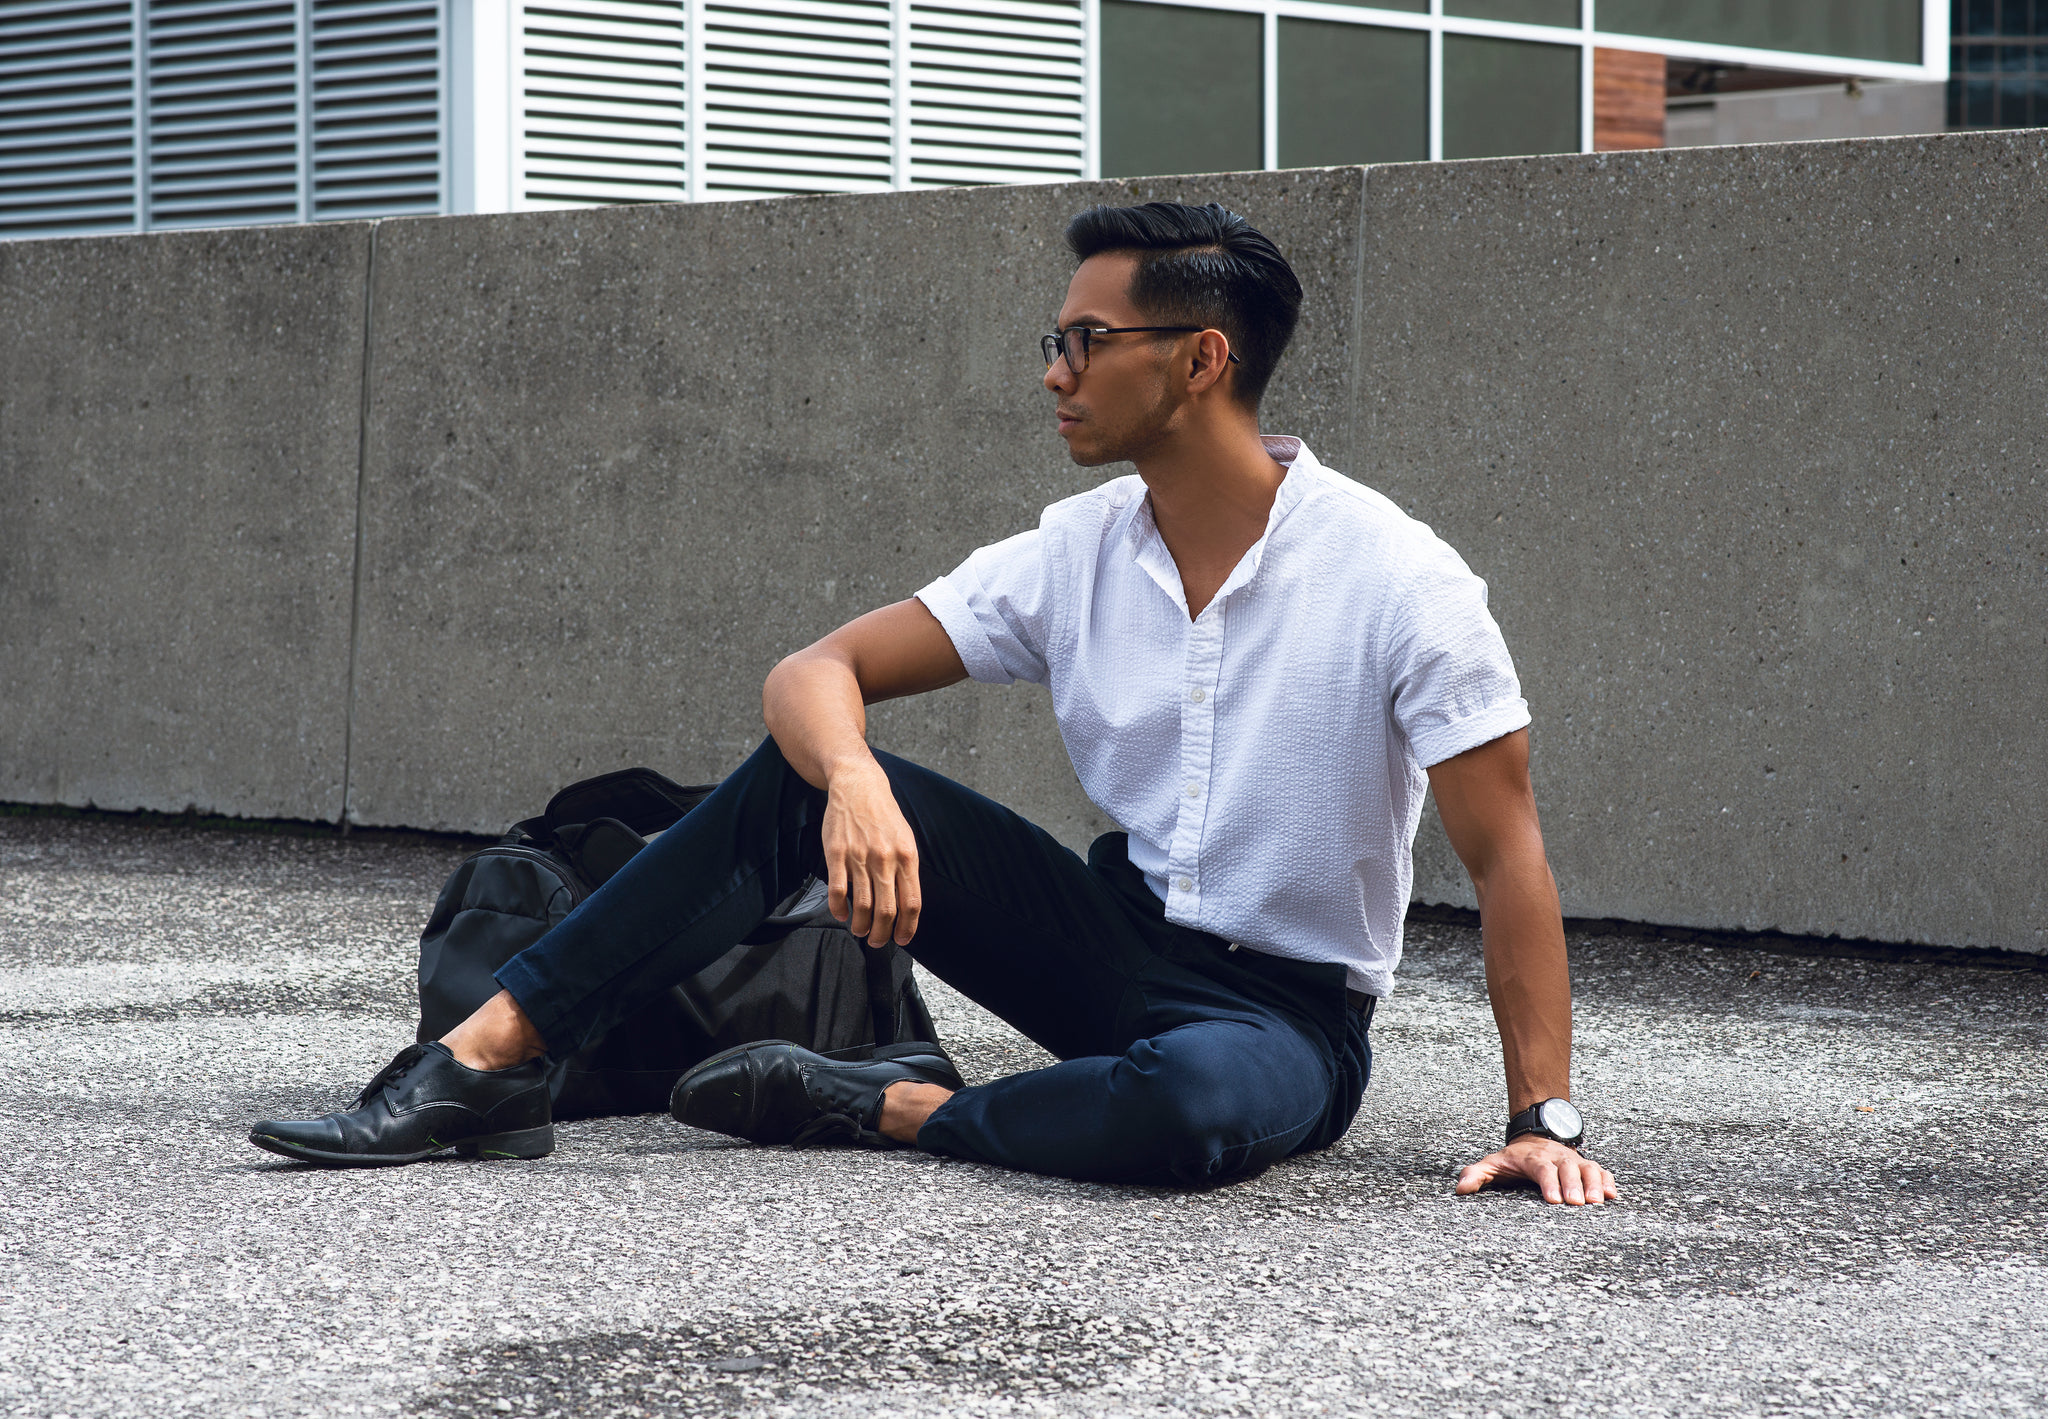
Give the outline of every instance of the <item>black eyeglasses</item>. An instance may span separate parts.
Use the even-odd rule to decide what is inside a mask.
[[[1069,368],[1075,375],[1083,372],[1088,365],[1091,339],[1097,335],[1119,333],[1189,333],[1211,328],[1203,326],[1100,327],[1089,327],[1076,325],[1041,337],[1041,351],[1049,369],[1057,359],[1065,358]],[[1237,355],[1233,351],[1227,355],[1230,362],[1241,363]]]

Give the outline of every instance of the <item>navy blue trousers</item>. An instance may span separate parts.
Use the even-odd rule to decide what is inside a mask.
[[[1127,860],[1122,833],[1097,840],[1086,862],[1037,826],[967,788],[892,755],[877,754],[919,845],[923,915],[909,951],[919,964],[1047,1049],[1060,1062],[958,1092],[928,1119],[917,1140],[921,1149],[1015,1169],[1092,1180],[1207,1187],[1256,1173],[1287,1155],[1329,1146],[1350,1126],[1370,1071],[1369,1012],[1348,1007],[1342,966],[1282,960],[1164,920],[1163,905]],[[821,828],[826,796],[792,771],[771,738],[680,823],[662,835],[551,932],[496,973],[556,1054],[574,1051],[632,1013],[650,994],[693,974],[731,948],[810,875],[824,875]]]

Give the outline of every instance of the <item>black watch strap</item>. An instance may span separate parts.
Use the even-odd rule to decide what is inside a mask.
[[[1511,1116],[1507,1124],[1506,1141],[1511,1143],[1520,1136],[1534,1134],[1557,1141],[1569,1147],[1577,1148],[1583,1145],[1585,1129],[1582,1117],[1570,1102],[1560,1097],[1541,1101]]]

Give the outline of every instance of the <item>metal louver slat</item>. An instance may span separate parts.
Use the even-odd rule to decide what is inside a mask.
[[[0,237],[47,236],[129,230],[135,226],[134,10],[128,0],[0,0],[0,181]]]
[[[310,0],[311,217],[319,219],[439,212],[444,205],[442,57],[445,41],[441,0]]]
[[[555,0],[523,6],[520,202],[531,208],[682,199],[686,198],[685,10],[681,0]]]
[[[146,210],[152,227],[208,226],[293,220],[299,215],[298,69],[297,6],[294,0],[150,0],[147,9],[147,153]]]
[[[704,5],[703,194],[711,198],[886,190],[893,178],[893,17],[888,0],[707,0]]]
[[[910,8],[910,172],[912,187],[1068,180],[1086,175],[1084,13],[1078,0],[984,0],[973,5],[913,2]]]

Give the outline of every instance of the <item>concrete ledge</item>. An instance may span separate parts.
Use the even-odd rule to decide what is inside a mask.
[[[1065,284],[1062,220],[1091,200],[1213,196],[1247,212],[1291,253],[1310,292],[1304,329],[1271,394],[1266,420],[1433,523],[1487,579],[1535,708],[1538,788],[1568,914],[1696,927],[2048,952],[2040,706],[2048,701],[2048,195],[2048,134],[2030,132],[397,222],[354,225],[0,245],[0,578],[0,798],[495,832],[569,778],[636,761],[713,778],[759,739],[758,684],[775,659],[857,612],[898,598],[1109,470],[1074,470],[1048,428],[1035,345]],[[1108,824],[1078,793],[1041,695],[967,688],[875,712],[874,738],[1017,806],[1077,846]],[[1419,845],[1419,898],[1468,903],[1463,876],[1433,826]]]
[[[342,806],[368,235],[365,223],[0,244],[0,637],[0,800],[335,820]]]

